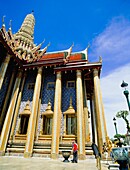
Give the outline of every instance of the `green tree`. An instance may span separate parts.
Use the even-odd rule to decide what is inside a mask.
[[[130,133],[130,127],[129,122],[127,118],[127,117],[129,114],[130,113],[126,110],[121,111],[117,112],[116,117],[119,118],[123,118],[124,119],[126,124],[127,132]]]

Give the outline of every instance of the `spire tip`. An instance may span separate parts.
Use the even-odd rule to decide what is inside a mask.
[[[34,15],[34,10],[32,10],[32,14]]]

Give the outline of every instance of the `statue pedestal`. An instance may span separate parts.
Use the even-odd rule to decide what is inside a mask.
[[[109,165],[108,169],[111,170],[120,170],[119,167],[121,165],[117,164],[109,164]]]
[[[130,157],[129,159],[130,146],[125,146],[127,147],[120,147],[112,148],[112,156],[115,162],[117,162],[120,166],[120,170],[127,169],[128,169],[128,167],[130,160],[129,161]]]

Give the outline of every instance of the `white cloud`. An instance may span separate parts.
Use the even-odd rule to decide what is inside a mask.
[[[102,93],[104,105],[105,114],[106,118],[107,128],[109,136],[112,137],[115,133],[115,128],[113,122],[113,118],[119,110],[128,110],[128,108],[125,96],[124,96],[122,88],[120,86],[122,82],[122,80],[126,81],[129,84],[128,89],[130,93],[130,63],[128,64],[123,66],[117,69],[113,70],[113,72],[105,77],[101,78],[101,83]],[[123,119],[121,119],[117,118],[118,133],[126,134],[126,125]],[[130,121],[130,115],[128,118],[129,118]]]
[[[91,47],[92,51],[90,54],[90,58],[102,56],[103,60],[103,70],[104,70],[103,74],[109,73],[114,69],[118,67],[122,66],[122,64],[126,64],[126,63],[130,62],[130,21],[123,17],[124,16],[120,16],[112,19],[110,23],[107,26],[104,31],[100,34],[93,40],[92,45]]]

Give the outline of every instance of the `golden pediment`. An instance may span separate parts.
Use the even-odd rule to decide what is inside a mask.
[[[29,101],[27,101],[27,103],[23,111],[23,112],[20,113],[20,116],[24,115],[25,116],[30,116],[31,114],[30,106],[29,105]]]
[[[51,108],[51,104],[49,100],[48,105],[45,111],[45,112],[42,113],[42,117],[44,115],[53,115],[53,112]]]
[[[69,108],[63,113],[66,114],[75,114],[75,110],[72,105],[72,97],[70,97],[70,103]]]

